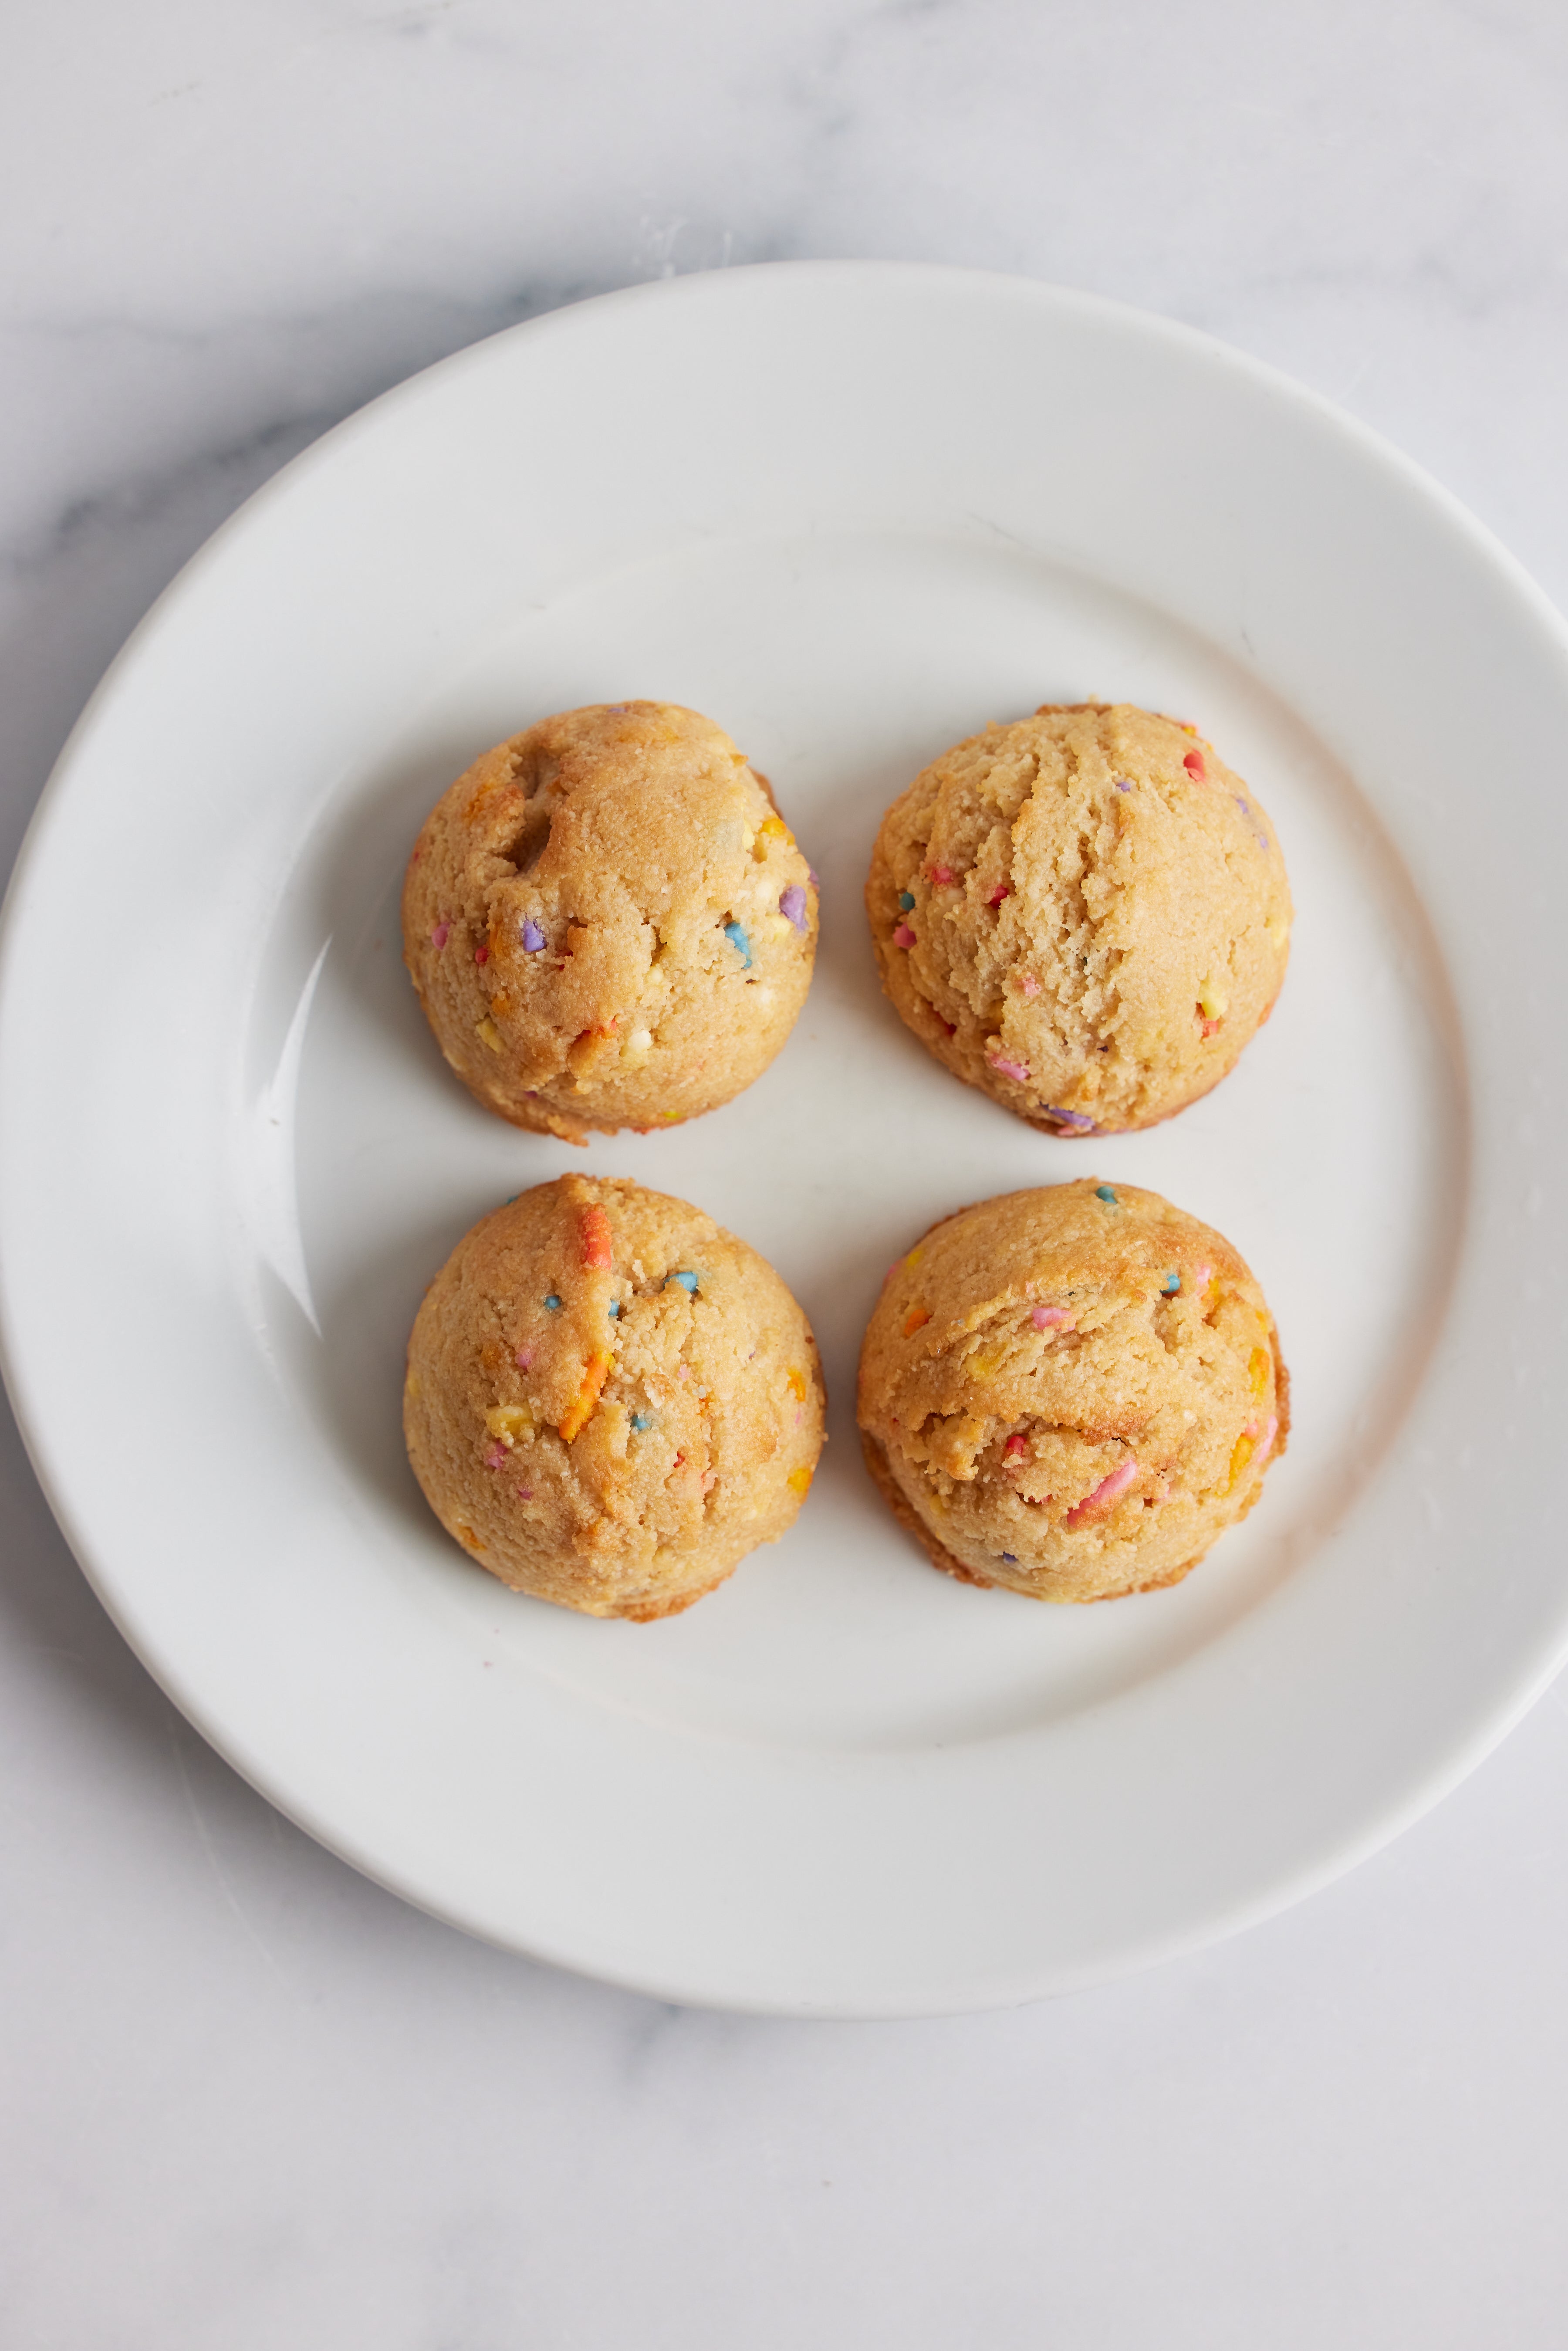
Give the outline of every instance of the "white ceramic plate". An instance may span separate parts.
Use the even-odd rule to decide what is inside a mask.
[[[1023,282],[917,268],[809,265],[685,280],[560,312],[463,354],[373,405],[287,469],[185,570],[118,662],[70,743],[27,842],[5,923],[0,1027],[5,1341],[12,1392],[50,1499],[106,1604],[174,1700],[256,1786],[341,1855],[425,1907],[495,1940],[675,1999],[779,2011],[892,2014],[1005,2003],[1104,1977],[1252,1921],[1326,1879],[1406,1823],[1478,1759],[1554,1671],[1568,1643],[1568,1591],[1548,1468],[1561,1423],[1563,1085],[1542,1031],[1563,994],[1564,627],[1506,556],[1439,491],[1357,427],[1266,371],[1171,325]],[[399,964],[395,893],[412,835],[435,793],[482,747],[558,707],[641,695],[711,712],[768,774],[825,883],[818,977],[793,1041],[748,1094],[682,1133],[593,1144],[587,1163],[696,1200],[779,1266],[820,1332],[833,1403],[831,1447],[797,1530],[690,1614],[653,1627],[588,1622],[505,1593],[441,1534],[406,1470],[398,1428],[402,1346],[423,1285],[479,1211],[581,1158],[486,1118],[444,1071]],[[1294,1376],[1294,1434],[1255,1514],[1178,1590],[1078,1612],[962,1588],[934,1574],[884,1515],[860,1466],[852,1417],[856,1343],[887,1260],[956,1203],[1087,1172],[1155,1186],[1233,1237],[1267,1287]],[[879,998],[859,893],[880,810],[931,754],[988,719],[1083,696],[1132,699],[1194,719],[1258,789],[1278,824],[1300,909],[1292,966],[1277,1015],[1217,1094],[1149,1135],[1075,1144],[1039,1137],[938,1071]]]

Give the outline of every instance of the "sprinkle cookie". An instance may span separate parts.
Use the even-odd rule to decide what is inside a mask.
[[[716,725],[676,705],[637,702],[589,707],[549,718],[486,754],[444,793],[426,821],[408,865],[402,898],[403,956],[443,1054],[481,1102],[515,1124],[582,1144],[591,1131],[664,1128],[726,1102],[760,1074],[786,1041],[810,987],[817,935],[816,879],[773,803],[770,789]]]
[[[1030,719],[989,727],[936,759],[887,811],[875,843],[865,898],[884,989],[905,1022],[945,1066],[1032,1124],[1069,1137],[1145,1127],[1179,1111],[1225,1077],[1274,1004],[1288,956],[1292,906],[1277,841],[1256,796],[1189,727],[1127,705],[1046,705]]]
[[[1258,1283],[1228,1242],[1152,1192],[1089,1180],[999,1196],[946,1218],[890,1270],[866,1333],[860,1368],[859,1416],[867,1467],[895,1515],[943,1571],[963,1581],[1057,1601],[1087,1602],[1177,1583],[1258,1499],[1267,1465],[1285,1448],[1289,1385],[1272,1321]]]
[[[513,1588],[588,1614],[647,1621],[680,1612],[724,1581],[750,1550],[784,1533],[800,1510],[824,1438],[825,1397],[816,1345],[802,1312],[779,1276],[758,1253],[689,1205],[626,1181],[567,1176],[526,1192],[478,1222],[458,1245],[427,1291],[410,1337],[403,1427],[412,1465],[436,1517],[476,1561]]]

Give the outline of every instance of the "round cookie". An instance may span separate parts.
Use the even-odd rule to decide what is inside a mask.
[[[529,1190],[479,1221],[459,1243],[426,1292],[411,1334],[402,1414],[410,1461],[435,1515],[480,1563],[514,1589],[594,1615],[651,1620],[681,1611],[724,1581],[748,1551],[784,1533],[799,1513],[824,1439],[825,1399],[817,1349],[803,1313],[779,1276],[760,1256],[695,1207],[628,1181],[567,1176]]]
[[[646,1129],[684,1121],[728,1101],[758,1076],[786,1041],[810,986],[817,931],[816,882],[760,778],[724,731],[696,712],[644,701],[588,707],[549,718],[483,755],[445,793],[426,820],[408,865],[402,897],[404,958],[444,1055],[483,1103],[517,1125],[584,1144],[590,1130]]]
[[[1289,1386],[1268,1305],[1244,1261],[1220,1236],[1152,1192],[1088,1180],[998,1196],[941,1221],[890,1271],[862,1348],[858,1414],[867,1465],[892,1510],[941,1570],[963,1580],[1056,1601],[1092,1601],[1176,1583],[1258,1499],[1266,1465],[1285,1447]]]
[[[1036,1126],[1064,1135],[1146,1127],[1177,1112],[1222,1079],[1273,1006],[1286,965],[1292,905],[1274,831],[1255,796],[1192,728],[1127,705],[1044,705],[1032,718],[988,728],[936,758],[886,812],[873,851],[865,900],[884,988],[905,1022],[945,1066]]]

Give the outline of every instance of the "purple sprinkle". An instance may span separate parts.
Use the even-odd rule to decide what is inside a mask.
[[[779,903],[780,912],[799,932],[804,933],[807,928],[805,891],[800,884],[791,884],[783,891]]]
[[[533,953],[542,950],[546,945],[545,933],[531,918],[526,918],[523,925],[522,942],[525,952]]]
[[[631,705],[624,704],[606,705],[608,715],[625,715],[629,710]]]
[[[1044,1110],[1047,1116],[1063,1123],[1077,1132],[1094,1132],[1094,1122],[1085,1115],[1062,1107],[1045,1105]]]
[[[1267,853],[1270,849],[1270,843],[1267,836],[1259,831],[1255,836],[1260,848]]]
[[[815,870],[809,868],[809,880],[811,886],[820,889],[820,879]]]
[[[1233,797],[1238,807],[1246,817],[1250,818],[1250,810],[1244,798],[1239,795]]]
[[[1119,791],[1125,792],[1131,791],[1134,788],[1131,781],[1124,779],[1116,779],[1114,788]]]
[[[1017,1563],[1017,1560],[1016,1555],[1004,1552],[1001,1556],[1003,1561],[1007,1563]]]

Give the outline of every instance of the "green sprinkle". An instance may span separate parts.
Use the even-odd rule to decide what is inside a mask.
[[[559,1310],[562,1301],[559,1294],[551,1293],[546,1296],[544,1302],[547,1311],[553,1312]]]
[[[905,912],[912,911],[916,904],[914,894],[906,891],[899,893],[898,903],[902,910]]]
[[[1166,1276],[1162,1283],[1162,1292],[1166,1295],[1172,1295],[1179,1292],[1181,1286],[1181,1276],[1179,1271],[1174,1271]]]
[[[1103,1185],[1096,1187],[1095,1196],[1103,1203],[1109,1206],[1119,1206],[1116,1193],[1108,1186]]]

